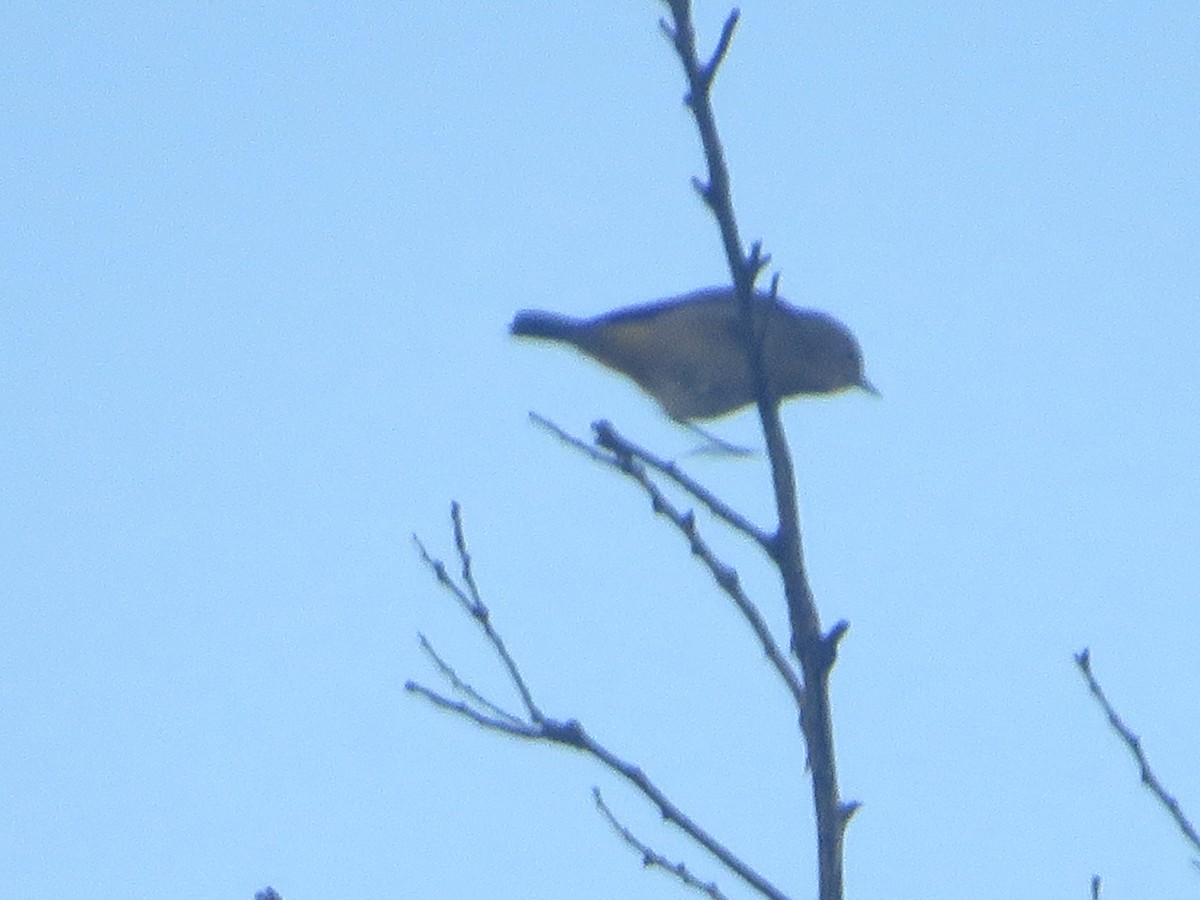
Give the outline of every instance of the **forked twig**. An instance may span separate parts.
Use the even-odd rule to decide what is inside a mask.
[[[481,599],[473,578],[461,520],[461,508],[456,501],[450,506],[456,547],[459,554],[467,590],[452,582],[442,561],[431,558],[418,538],[414,535],[414,541],[419,550],[422,559],[433,571],[439,583],[457,599],[462,607],[482,628],[501,659],[522,699],[527,711],[534,722],[539,721],[542,714],[532,699],[532,695],[500,636],[496,633],[491,624],[489,611]]]
[[[798,709],[804,709],[804,688],[795,669],[784,651],[775,640],[757,607],[744,592],[736,570],[721,561],[699,534],[693,512],[680,511],[648,477],[645,469],[639,461],[644,456],[625,451],[625,447],[633,447],[607,422],[595,422],[599,444],[610,451],[606,455],[540,416],[531,413],[531,418],[571,446],[583,452],[591,458],[618,471],[639,485],[649,498],[653,510],[671,522],[688,542],[690,551],[706,566],[715,582],[733,601],[757,637],[765,654],[792,696]]]
[[[454,582],[442,562],[431,557],[420,542],[416,541],[422,559],[431,569],[439,583],[454,596],[460,607],[479,625],[493,649],[501,659],[526,708],[528,721],[507,711],[484,696],[455,672],[422,636],[422,646],[454,690],[464,696],[466,700],[454,700],[414,681],[406,681],[406,690],[424,698],[439,708],[463,717],[486,729],[527,740],[540,741],[571,747],[589,755],[632,784],[657,807],[663,819],[676,825],[723,864],[764,896],[777,900],[786,900],[785,895],[700,826],[669,799],[638,766],[623,759],[592,738],[578,720],[549,718],[541,712],[517,665],[491,621],[490,615],[473,581],[459,505],[454,503],[452,513],[456,549],[460,556],[465,587]]]
[[[721,893],[715,882],[703,882],[691,873],[683,862],[673,863],[639,839],[624,825],[616,817],[604,801],[598,788],[593,788],[593,796],[598,809],[622,839],[641,854],[643,865],[647,867],[658,867],[674,875],[685,885],[706,894],[715,900],[725,900],[725,895]]]
[[[773,536],[755,525],[711,492],[689,476],[674,462],[663,459],[619,434],[608,421],[601,421],[593,424],[598,444],[618,455],[625,455],[640,460],[652,468],[660,472],[701,503],[716,517],[750,538],[767,552],[771,552]]]

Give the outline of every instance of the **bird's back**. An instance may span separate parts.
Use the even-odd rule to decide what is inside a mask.
[[[630,377],[659,402],[669,416],[681,421],[719,417],[754,402],[739,305],[731,288],[712,288],[649,304],[625,308],[590,319],[575,319],[551,313],[528,311],[517,314],[512,327],[513,334],[567,342],[612,369]],[[760,294],[756,296],[756,329],[760,335],[770,390],[777,398],[799,393],[825,393],[864,383],[856,341],[842,325],[823,313],[798,309]]]

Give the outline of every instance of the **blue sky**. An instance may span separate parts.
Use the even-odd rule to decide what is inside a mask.
[[[7,725],[0,746],[0,883],[6,896],[241,898],[270,883],[287,897],[662,897],[678,890],[619,843],[591,806],[592,785],[645,840],[741,897],[743,888],[666,828],[637,796],[583,758],[487,735],[404,694],[405,678],[437,683],[415,640],[419,630],[479,688],[513,701],[479,637],[419,565],[411,533],[449,561],[448,502],[461,500],[484,596],[548,715],[580,718],[596,737],[643,766],[677,802],[796,897],[812,893],[812,826],[793,716],[746,627],[641,495],[528,424],[532,409],[581,434],[600,416],[669,457],[693,446],[633,387],[564,351],[511,342],[505,328],[518,307],[589,314],[726,280],[716,229],[687,183],[703,166],[676,62],[645,3],[11,4],[0,11],[0,416],[0,692]],[[1194,897],[1200,883],[1184,843],[1145,791],[1078,680],[1070,654],[1090,645],[1098,673],[1180,802],[1200,816],[1198,641],[1200,267],[1200,17],[1190,3],[748,5],[715,97],[744,238],[764,240],[791,301],[832,311],[856,330],[882,401],[858,395],[788,405],[811,576],[825,622],[852,622],[832,684],[843,793],[864,803],[847,836],[847,891],[854,897],[1083,897],[1095,872],[1111,897]],[[763,460],[688,458],[690,471],[763,524],[771,508]],[[782,636],[783,604],[762,560],[712,523],[701,525]],[[728,7],[698,4],[701,46],[711,47]],[[756,441],[749,413],[715,426],[730,441]]]

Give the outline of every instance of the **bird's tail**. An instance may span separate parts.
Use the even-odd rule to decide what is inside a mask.
[[[580,326],[579,320],[553,313],[534,310],[525,310],[517,313],[510,327],[511,334],[515,336],[539,338],[572,342],[576,339]]]

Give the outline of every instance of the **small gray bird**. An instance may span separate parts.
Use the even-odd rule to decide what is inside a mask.
[[[639,384],[671,418],[681,422],[718,418],[755,402],[737,299],[732,287],[703,289],[681,296],[616,310],[594,318],[578,319],[547,312],[526,310],[516,314],[511,326],[511,334],[566,343]],[[778,400],[795,395],[831,394],[854,388],[879,394],[863,374],[862,354],[855,338],[843,324],[822,311],[799,309],[760,292],[755,299],[755,327],[761,334],[764,366],[770,393]]]

